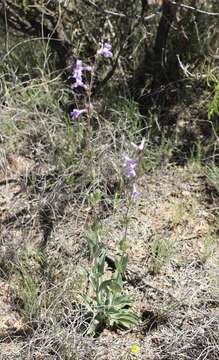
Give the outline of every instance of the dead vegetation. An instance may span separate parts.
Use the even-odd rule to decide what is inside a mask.
[[[83,359],[87,358],[110,359],[118,358],[159,359],[218,359],[218,332],[219,328],[218,307],[218,228],[217,199],[209,199],[208,182],[201,169],[194,163],[183,167],[165,166],[150,174],[142,176],[140,183],[142,195],[140,202],[131,210],[131,225],[128,233],[129,249],[129,263],[125,278],[125,291],[134,297],[134,307],[141,320],[141,324],[132,330],[127,332],[105,329],[98,339],[92,339],[82,334],[86,328],[82,295],[86,287],[86,279],[83,268],[88,266],[88,251],[85,240],[85,234],[90,225],[92,216],[91,209],[87,201],[82,202],[76,196],[74,201],[68,201],[62,214],[56,212],[54,204],[49,202],[53,218],[53,226],[43,247],[44,229],[41,225],[39,206],[43,205],[36,194],[26,201],[30,219],[27,218],[27,211],[21,211],[16,207],[17,213],[13,214],[16,197],[20,196],[19,191],[13,192],[15,187],[8,187],[10,196],[7,200],[9,215],[2,219],[1,246],[1,268],[2,272],[1,293],[1,349],[4,359],[57,359]],[[122,222],[124,210],[124,198],[121,202],[103,218],[104,240],[109,250],[109,254],[114,255],[116,241],[122,237]],[[21,175],[25,161],[20,161],[21,167],[17,167],[14,177],[15,184],[21,182]],[[131,345],[137,343],[141,349],[135,355],[130,352]],[[2,194],[6,195],[4,183],[1,187]],[[28,188],[23,193],[27,199]],[[25,172],[31,171],[31,167],[26,167]],[[16,222],[12,219],[16,215]]]
[[[106,1],[100,7],[89,1],[78,1],[80,8],[67,10],[70,2],[60,2],[59,10],[50,0],[38,7],[30,1],[17,2],[7,1],[9,19],[25,26],[25,33],[30,27],[33,38],[25,38],[7,28],[1,17],[4,6],[0,5],[0,30],[7,34],[1,71],[0,136],[0,360],[117,360],[217,360],[219,356],[219,254],[218,250],[219,228],[218,115],[218,59],[210,59],[206,51],[215,18],[203,18],[204,14],[181,8],[171,15],[171,24],[166,22],[165,13],[157,10],[162,1],[139,2],[135,17],[131,17],[136,2],[125,3],[119,2],[115,16],[106,12]],[[122,174],[123,155],[129,153],[131,142],[139,143],[144,135],[145,143],[138,185],[142,196],[129,211],[130,221],[127,232],[128,265],[123,275],[123,293],[133,300],[133,312],[139,316],[139,323],[127,330],[119,326],[108,326],[103,322],[94,337],[86,335],[91,321],[86,301],[89,285],[87,273],[91,268],[91,258],[86,236],[95,223],[101,226],[101,241],[108,253],[103,266],[105,278],[109,280],[115,270],[115,260],[119,258],[118,245],[124,235],[124,215],[127,211],[126,182]],[[87,147],[85,138],[87,123],[86,117],[73,122],[69,115],[73,107],[80,104],[82,94],[74,92],[63,79],[60,68],[71,71],[67,63],[72,56],[81,57],[89,63],[98,44],[106,36],[112,42],[116,56],[111,64],[102,63],[95,78],[90,146]],[[185,53],[179,53],[184,68],[177,62],[177,74],[172,73],[180,38],[185,40]],[[78,20],[63,33],[61,28],[73,13]],[[162,20],[170,30],[165,39],[161,36]],[[43,10],[49,10],[36,23],[32,15]],[[42,40],[40,26],[45,26],[49,39]],[[165,58],[160,51],[159,40],[166,46]],[[58,39],[60,43],[57,62],[54,54]],[[169,11],[170,1],[166,1],[164,10]],[[141,19],[152,15],[153,22]],[[155,53],[157,48],[157,65],[153,64]],[[207,10],[213,11],[216,5],[212,3]],[[67,46],[69,51],[61,58]],[[127,10],[126,17],[120,16]],[[206,6],[206,0],[199,5]],[[191,36],[191,43],[185,39]]]

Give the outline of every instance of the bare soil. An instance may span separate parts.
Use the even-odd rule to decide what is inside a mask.
[[[84,237],[90,223],[91,211],[86,202],[81,201],[77,196],[68,198],[60,187],[51,193],[42,192],[34,193],[27,179],[34,170],[34,161],[13,154],[6,158],[0,174],[0,201],[1,241],[0,265],[1,269],[0,292],[0,359],[140,359],[149,360],[168,359],[213,359],[219,359],[219,290],[218,286],[219,264],[218,239],[218,197],[211,193],[208,183],[201,169],[194,164],[178,167],[171,165],[162,167],[150,174],[143,175],[139,182],[142,196],[130,211],[131,222],[128,231],[129,253],[129,263],[125,278],[125,291],[134,298],[134,309],[141,319],[141,324],[130,331],[104,329],[98,338],[93,339],[83,335],[81,324],[83,323],[82,309],[79,305],[86,282],[83,267],[89,266],[88,250]],[[122,221],[125,209],[124,200],[115,210],[103,215],[104,240],[109,250],[109,254],[116,255],[116,244],[123,235]],[[36,299],[37,305],[37,315],[27,318],[25,314],[25,297],[20,294],[22,288],[19,274],[23,273],[33,276],[38,287]],[[37,257],[39,246],[45,259],[41,263]],[[140,347],[136,353],[131,353],[131,347],[134,343]],[[29,255],[22,258],[22,251]]]

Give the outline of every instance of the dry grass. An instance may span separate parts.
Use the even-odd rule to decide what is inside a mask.
[[[60,104],[71,96],[55,74],[46,75],[41,72],[37,78],[23,82],[18,77],[14,86],[3,75],[3,83],[5,90],[4,103],[0,109],[1,120],[0,187],[0,360],[92,360],[134,359],[147,360],[217,360],[219,356],[219,318],[218,303],[219,289],[218,278],[219,264],[218,241],[218,191],[217,168],[202,167],[199,157],[181,167],[169,162],[176,147],[172,141],[164,139],[160,146],[155,146],[150,139],[154,129],[149,127],[144,156],[144,168],[138,183],[142,194],[140,201],[130,210],[131,223],[128,229],[129,262],[125,277],[124,291],[134,299],[134,309],[141,319],[140,325],[129,331],[105,328],[96,339],[85,335],[87,326],[86,309],[83,297],[87,289],[87,280],[84,269],[90,266],[88,248],[84,237],[95,219],[103,224],[103,240],[110,254],[116,257],[116,244],[123,235],[123,221],[126,202],[121,174],[122,156],[128,150],[130,141],[140,140],[140,117],[135,103],[122,98],[116,99],[118,108],[102,111],[105,105],[101,100],[95,105],[105,116],[94,115],[91,148],[88,152],[82,139],[87,123],[83,120],[73,127],[67,111],[60,111]],[[139,344],[139,351],[134,355],[130,349],[133,344]],[[94,204],[93,196],[97,190],[101,195],[99,201]],[[178,117],[184,116],[184,108]],[[188,110],[188,120],[191,114]]]
[[[218,285],[217,281],[219,258],[217,251],[217,227],[216,201],[210,205],[207,184],[201,172],[190,165],[186,167],[165,167],[149,175],[144,175],[140,180],[142,196],[140,201],[131,211],[132,222],[128,232],[129,248],[129,264],[126,276],[125,290],[134,297],[136,311],[142,319],[141,325],[130,331],[124,332],[105,329],[97,340],[84,336],[85,325],[82,295],[84,291],[86,282],[82,268],[88,266],[88,254],[84,236],[92,221],[93,211],[86,196],[82,197],[80,192],[66,203],[64,214],[54,210],[55,206],[49,201],[53,217],[53,225],[42,251],[43,262],[37,257],[36,246],[41,242],[44,232],[34,211],[32,220],[24,228],[29,236],[25,246],[21,241],[7,260],[19,267],[28,268],[28,275],[32,281],[38,273],[39,291],[33,298],[33,293],[25,293],[28,299],[21,296],[27,288],[19,281],[18,273],[13,271],[4,278],[2,289],[7,288],[8,296],[1,299],[1,312],[6,311],[7,315],[2,322],[1,349],[2,359],[135,359],[217,359],[219,351]],[[124,212],[124,201],[122,197],[116,208],[108,207],[108,216],[103,216],[104,240],[112,255],[115,250],[115,242],[123,236],[121,223]],[[37,313],[28,312],[27,300],[38,307]],[[14,238],[14,225],[9,220],[6,231]],[[27,214],[18,215],[16,226],[19,229]],[[131,345],[137,343],[141,349],[135,355],[131,353]],[[39,202],[39,194],[29,200],[29,211],[34,208],[31,204],[35,201]],[[10,206],[14,195],[12,191],[8,204],[10,211],[14,208]],[[26,307],[26,316],[21,315],[25,309],[24,300]],[[17,251],[21,245],[24,252]],[[13,309],[16,300],[17,312]],[[104,210],[100,206],[99,215]],[[28,251],[27,243],[32,244]],[[38,232],[39,240],[34,236]],[[5,246],[10,244],[5,239]],[[4,187],[1,192],[5,194]]]

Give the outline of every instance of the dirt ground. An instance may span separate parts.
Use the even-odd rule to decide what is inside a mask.
[[[85,237],[91,209],[77,199],[66,200],[65,194],[58,190],[49,195],[34,193],[27,180],[29,175],[34,168],[34,163],[28,159],[11,155],[1,165],[0,192],[1,246],[0,259],[1,269],[0,292],[0,359],[137,359],[151,360],[166,359],[200,359],[219,359],[219,289],[218,285],[219,267],[218,234],[218,199],[202,172],[194,163],[182,167],[171,165],[162,167],[150,174],[143,175],[139,181],[141,198],[132,208],[130,213],[131,221],[128,231],[128,247],[129,263],[125,278],[125,291],[133,297],[135,311],[141,319],[140,325],[129,331],[104,329],[98,338],[90,338],[84,335],[79,325],[83,321],[80,309],[76,305],[79,301],[84,282],[83,266],[88,266],[88,253]],[[115,255],[117,242],[123,235],[122,221],[124,214],[124,205],[122,200],[120,205],[103,217],[104,239],[110,254]],[[30,297],[21,296],[18,291],[21,285],[18,273],[23,274],[22,282],[28,281],[24,270],[39,277],[37,292],[38,315],[31,320],[26,321],[25,312]],[[39,267],[36,256],[39,243],[42,247],[46,260],[46,270]],[[56,192],[57,198],[51,203],[51,198]],[[61,200],[61,206],[55,206],[57,199]],[[23,248],[28,256],[22,257]],[[133,345],[137,345],[133,352]]]

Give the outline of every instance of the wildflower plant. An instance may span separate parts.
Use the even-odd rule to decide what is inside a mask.
[[[87,294],[84,296],[89,322],[87,333],[91,335],[97,335],[101,328],[105,326],[111,327],[115,326],[128,329],[132,326],[138,324],[138,317],[133,313],[131,309],[133,302],[131,298],[124,293],[124,276],[128,263],[128,256],[127,251],[128,247],[127,238],[127,231],[129,220],[129,209],[131,205],[140,195],[135,180],[137,178],[139,165],[138,158],[144,147],[144,139],[140,145],[131,144],[137,156],[134,159],[125,154],[123,166],[124,170],[124,174],[128,181],[127,186],[127,194],[128,204],[125,216],[124,235],[121,241],[118,242],[118,247],[117,256],[110,260],[114,268],[109,272],[107,268],[107,261],[109,258],[106,248],[101,240],[101,228],[96,219],[87,236],[87,241],[89,246],[91,266],[86,271],[88,283]],[[84,92],[84,106],[80,109],[74,108],[71,115],[73,121],[77,121],[81,116],[86,115],[87,122],[86,123],[86,142],[88,153],[91,151],[91,139],[92,133],[91,120],[93,109],[91,98],[95,72],[99,60],[102,56],[107,59],[113,56],[111,44],[104,42],[98,49],[94,58],[94,62],[92,66],[84,65],[81,60],[77,60],[75,66],[73,73],[74,82],[72,86],[73,89],[82,88]],[[87,85],[84,80],[84,72],[90,71],[90,81]],[[94,205],[100,201],[98,194],[89,200]]]
[[[136,181],[138,178],[140,174],[141,162],[142,164],[143,151],[145,143],[145,139],[143,138],[140,144],[138,145],[132,142],[131,145],[134,151],[134,153],[132,157],[128,155],[124,155],[123,158],[124,160],[123,165],[124,171],[124,175],[128,180],[126,194],[127,192],[127,198],[129,199],[128,203],[128,207],[130,205],[132,200],[136,200],[140,197],[140,193],[137,186]],[[130,188],[132,189],[130,192]]]
[[[100,61],[101,57],[108,58],[113,58],[112,47],[110,43],[104,42],[99,48],[96,52],[92,66],[86,65],[79,59],[77,59],[73,70],[72,77],[73,82],[72,87],[73,90],[80,89],[83,95],[84,101],[83,108],[80,109],[74,108],[70,115],[73,121],[79,120],[81,116],[86,114],[86,124],[85,129],[86,139],[86,143],[89,153],[91,150],[91,139],[92,135],[91,118],[93,113],[92,96],[92,92],[94,81],[96,71],[98,66],[98,62]],[[90,72],[90,80],[87,82],[84,80],[86,72]]]
[[[140,198],[141,194],[138,188],[137,184],[137,180],[140,175],[141,166],[143,157],[143,152],[145,141],[143,138],[139,146],[131,142],[132,148],[135,150],[131,158],[128,154],[123,156],[123,162],[124,176],[126,180],[124,185],[125,189],[125,194],[127,203],[126,212],[125,210],[123,225],[124,223],[124,234],[122,239],[119,244],[121,250],[126,251],[128,247],[127,234],[128,230],[128,226],[130,222],[130,210],[132,206],[133,202],[137,201]]]
[[[136,157],[132,158],[127,155],[124,156],[124,161],[123,165],[124,171],[124,176],[128,179],[127,190],[127,209],[124,220],[124,233],[121,241],[118,242],[117,256],[110,261],[114,264],[114,269],[110,273],[110,277],[107,267],[108,259],[107,250],[101,239],[101,228],[98,224],[94,224],[87,236],[87,240],[90,252],[91,268],[87,270],[88,288],[88,292],[84,298],[87,306],[90,319],[88,330],[88,334],[96,336],[103,326],[124,328],[128,329],[139,322],[138,316],[132,312],[133,300],[124,293],[124,276],[128,263],[128,256],[127,252],[128,248],[127,233],[129,221],[129,211],[132,204],[140,196],[140,192],[137,187],[136,183],[139,167],[139,161],[142,157],[142,152],[144,145],[144,139],[139,146],[134,146],[136,153]]]
[[[102,55],[102,56],[107,58],[111,58],[113,55],[111,50],[112,48],[111,44],[107,43],[104,43],[100,46],[102,47],[97,51],[97,55]]]
[[[90,322],[87,333],[91,335],[97,335],[104,325],[110,327],[116,326],[128,329],[133,325],[138,324],[138,317],[130,310],[132,303],[131,298],[123,293],[123,282],[122,278],[128,263],[128,256],[123,252],[119,259],[114,260],[115,266],[115,270],[108,279],[105,272],[107,252],[100,238],[99,227],[94,226],[91,232],[88,234],[87,239],[90,250],[90,256],[92,263],[91,270],[87,270],[87,275],[89,287],[89,291],[85,298],[86,303],[90,317]]]
[[[79,109],[73,109],[73,110],[70,114],[73,120],[75,120],[81,115],[87,112],[87,110],[85,109],[77,110]]]

